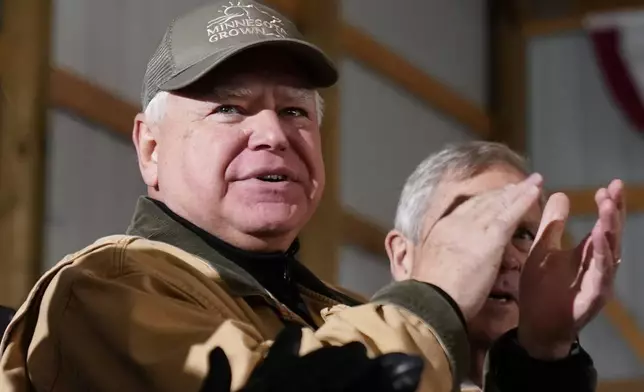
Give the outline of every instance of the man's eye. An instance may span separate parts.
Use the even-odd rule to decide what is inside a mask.
[[[514,238],[523,240],[534,241],[535,239],[535,235],[529,230],[528,229],[519,227],[515,232],[514,234]]]
[[[214,111],[214,113],[226,114],[231,115],[236,114],[240,114],[242,113],[242,109],[240,107],[232,105],[222,105],[217,107]]]
[[[305,109],[298,108],[292,107],[294,108],[286,108],[281,110],[280,113],[282,115],[292,117],[308,117],[308,113]]]
[[[525,253],[529,253],[531,249],[535,239],[535,235],[529,230],[525,228],[519,227],[515,232],[512,239],[512,243],[515,247],[518,250]]]

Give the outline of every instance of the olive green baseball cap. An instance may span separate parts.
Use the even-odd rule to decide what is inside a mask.
[[[170,23],[161,42],[149,62],[144,78],[142,97],[142,103],[144,110],[152,98],[160,91],[175,91],[193,84],[227,60],[252,48],[269,46],[278,51],[285,50],[297,60],[309,78],[308,82],[315,88],[330,87],[338,81],[337,69],[330,58],[319,48],[306,40],[291,21],[271,8],[257,1],[247,0],[220,1],[216,0],[176,19]]]

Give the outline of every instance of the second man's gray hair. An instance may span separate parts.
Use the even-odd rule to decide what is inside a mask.
[[[504,165],[514,168],[527,176],[529,172],[527,163],[525,159],[505,145],[500,143],[481,141],[474,141],[450,145],[438,152],[431,155],[418,165],[414,171],[408,178],[404,186],[397,209],[395,221],[395,228],[415,243],[419,241],[423,227],[426,213],[440,183],[444,180],[460,181],[474,177],[493,166]]]

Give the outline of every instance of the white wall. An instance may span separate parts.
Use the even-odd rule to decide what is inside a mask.
[[[342,201],[345,206],[363,214],[387,229],[392,227],[397,201],[405,180],[421,160],[447,143],[467,140],[473,137],[465,127],[426,105],[388,80],[350,59],[342,61],[341,99],[342,103],[341,119]],[[486,35],[487,31],[484,2],[475,0],[405,0],[395,4],[385,0],[343,0],[343,14],[346,21],[368,33],[392,50],[474,102],[484,106],[487,94],[486,77]],[[342,251],[340,270],[340,283],[366,295],[371,294],[390,279],[389,268],[386,260],[363,252],[358,249],[348,247]]]
[[[533,39],[528,50],[530,68],[529,77],[530,104],[528,120],[530,153],[536,169],[543,173],[549,188],[586,188],[604,185],[613,178],[621,178],[627,183],[644,184],[644,134],[637,132],[614,104],[596,64],[590,41],[582,32],[578,33]],[[644,367],[607,319],[603,315],[582,334],[582,342],[594,356],[601,378],[627,378],[644,375]],[[617,278],[616,294],[638,321],[644,331],[644,287],[641,283],[644,278],[644,265],[642,235],[644,231],[644,214],[631,214],[628,219],[623,260]],[[592,227],[595,217],[579,217],[571,219],[570,232],[580,240]]]

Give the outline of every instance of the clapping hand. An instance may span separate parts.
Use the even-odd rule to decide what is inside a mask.
[[[566,357],[580,330],[597,315],[612,295],[616,271],[621,260],[622,237],[626,214],[623,182],[614,179],[607,188],[599,188],[595,196],[598,212],[598,218],[591,232],[574,249],[563,249],[562,242],[566,220],[569,214],[569,199],[562,193],[552,195],[547,202],[536,239],[521,276],[519,301],[520,305],[519,342],[534,358],[553,359]]]
[[[486,301],[497,277],[502,263],[502,256],[505,249],[522,218],[539,199],[542,177],[536,173],[518,184],[513,184],[477,195],[465,200],[456,200],[453,209],[447,211],[426,234],[426,238],[422,242],[425,257],[423,261],[415,264],[411,276],[414,279],[434,284],[450,295],[459,306],[467,322],[476,316]]]

